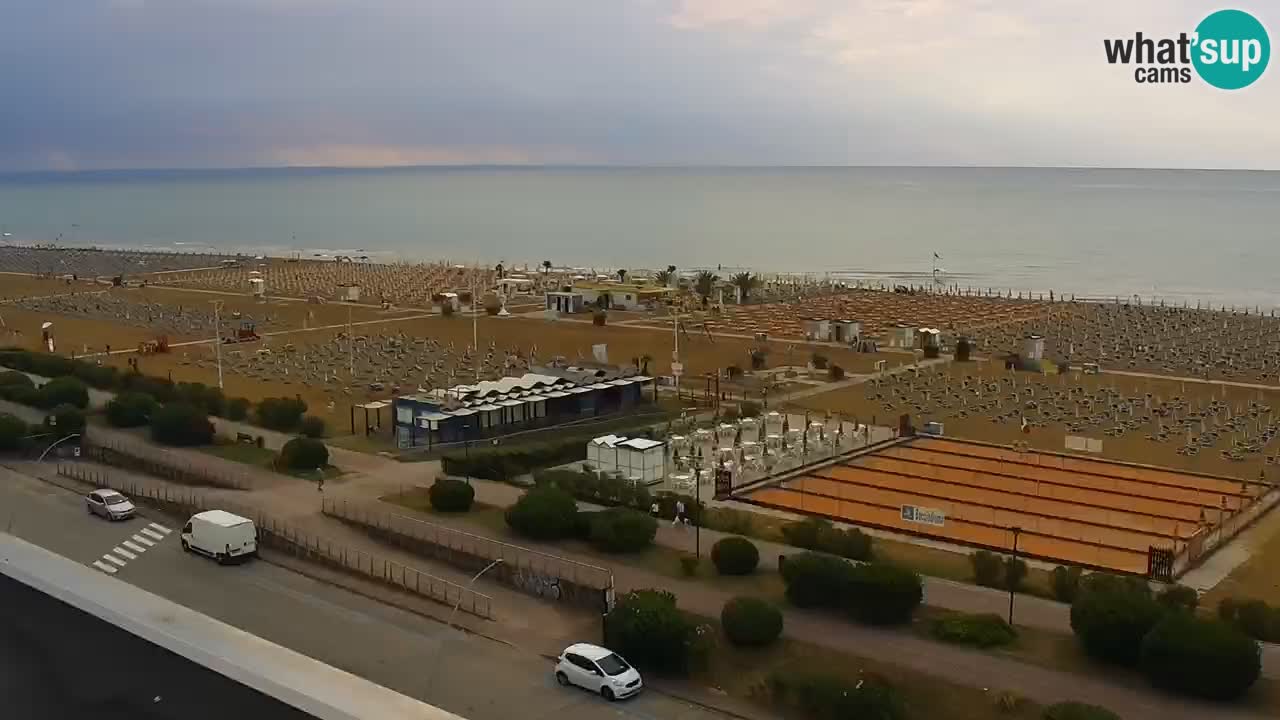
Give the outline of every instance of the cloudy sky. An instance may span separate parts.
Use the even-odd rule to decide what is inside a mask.
[[[1102,38],[1188,32],[1221,2],[1184,0],[564,0],[3,0],[0,4],[0,170],[341,165],[580,163],[632,165],[1012,165],[1280,168],[1280,66],[1245,91],[1222,92],[1202,84],[1138,86],[1130,69],[1105,64]],[[1253,12],[1277,34],[1280,4],[1258,0],[1231,4]]]

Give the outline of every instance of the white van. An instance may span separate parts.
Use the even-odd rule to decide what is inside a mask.
[[[195,551],[216,559],[220,563],[225,563],[238,558],[245,558],[256,554],[256,529],[253,521],[221,510],[210,510],[193,515],[185,525],[181,534],[181,544],[184,551]]]

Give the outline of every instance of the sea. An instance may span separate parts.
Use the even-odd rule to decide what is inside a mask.
[[[862,167],[742,168],[425,167],[385,169],[273,169],[0,174],[0,229],[5,243],[232,252],[322,258],[345,253],[382,261],[442,260],[535,268],[543,262],[604,272],[643,268],[714,269],[723,277],[746,268],[766,274],[793,273],[872,284],[940,285],[967,290],[1119,299],[1271,309],[1280,306],[1280,173],[1176,170]]]

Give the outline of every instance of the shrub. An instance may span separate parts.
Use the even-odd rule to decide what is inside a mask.
[[[679,557],[682,574],[687,577],[691,577],[696,576],[700,563],[700,557],[686,554]]]
[[[105,409],[108,422],[114,427],[139,427],[147,424],[158,405],[155,399],[148,394],[137,392],[125,392],[116,396],[108,402]]]
[[[181,403],[170,403],[162,406],[152,413],[151,422],[151,435],[154,440],[161,443],[178,446],[191,446],[209,444],[213,437],[213,427],[203,409]]]
[[[1249,636],[1261,641],[1274,642],[1280,641],[1280,609],[1272,608],[1265,602],[1256,600],[1240,600],[1229,597],[1221,601],[1218,608],[1218,615],[1222,620],[1231,624]]]
[[[62,404],[51,410],[45,421],[45,425],[59,437],[74,433],[80,433],[85,427],[85,414],[80,408],[69,404]]]
[[[984,550],[980,550],[970,554],[970,562],[973,570],[974,580],[979,585],[995,588],[1003,588],[1002,578],[1004,569],[1001,557],[991,552]]]
[[[811,552],[807,552],[792,556],[787,556],[780,566],[780,573],[786,585],[786,596],[789,602],[799,607],[838,607],[850,582],[853,566],[845,560],[828,555]]]
[[[1028,568],[1026,562],[1019,558],[1013,556],[1005,557],[1003,570],[1004,580],[1003,585],[1005,589],[1015,592],[1021,591],[1028,572]]]
[[[259,402],[256,411],[258,423],[263,427],[280,431],[291,431],[297,428],[307,408],[306,403],[299,398],[273,397],[266,398]]]
[[[23,372],[12,370],[0,372],[0,388],[8,388],[19,387],[34,388],[34,383],[28,375]]]
[[[847,611],[860,621],[873,624],[896,624],[908,622],[923,599],[923,588],[920,576],[912,571],[894,565],[873,562],[854,566],[849,576],[844,603]]]
[[[1056,566],[1052,572],[1051,577],[1051,587],[1053,595],[1060,602],[1069,603],[1073,602],[1079,592],[1082,572],[1078,566]]]
[[[595,547],[606,552],[617,553],[628,553],[637,552],[651,545],[657,531],[657,520],[648,514],[628,508],[612,508],[595,514],[591,521],[590,530],[590,540]]]
[[[443,317],[448,318],[453,317],[456,311],[452,303],[453,302],[444,302],[441,305],[441,313]],[[440,300],[444,300],[443,296]]]
[[[642,485],[636,485],[624,479],[607,477],[590,472],[579,472],[571,470],[554,469],[534,472],[534,480],[536,485],[554,485],[571,494],[577,499],[605,505],[618,505],[648,512],[652,500],[648,489]]]
[[[745,538],[734,536],[721,539],[713,545],[711,552],[711,559],[720,575],[746,575],[754,572],[759,562],[759,551],[753,543]]]
[[[828,369],[828,380],[834,382],[842,381],[845,377],[845,370],[839,365],[833,364]]]
[[[1181,610],[1194,613],[1199,604],[1199,595],[1194,589],[1181,585],[1173,585],[1159,592],[1156,599],[1169,610]]]
[[[602,326],[606,325],[608,314],[607,316],[607,311],[602,308],[597,308],[593,313],[592,319],[595,326]]]
[[[574,533],[578,511],[573,497],[564,491],[552,486],[534,487],[528,491],[513,505],[506,510],[505,517],[507,524],[517,533],[530,538],[542,540],[554,540],[569,537]]]
[[[726,636],[732,644],[745,647],[762,647],[773,643],[781,633],[783,625],[783,616],[780,610],[765,600],[754,597],[735,597],[724,604],[721,614],[721,625]]]
[[[321,418],[314,415],[306,415],[300,420],[298,431],[300,435],[310,438],[318,439],[324,437],[326,430],[325,421]]]
[[[26,423],[20,419],[10,414],[0,414],[0,451],[13,451],[21,449],[24,444],[24,440],[29,431]]]
[[[226,415],[227,419],[234,421],[243,421],[248,417],[250,406],[250,401],[242,397],[237,397],[227,400]]]
[[[323,442],[311,438],[301,437],[295,437],[286,442],[281,448],[278,459],[283,468],[291,470],[313,470],[325,467],[328,463],[329,456],[327,448]]]
[[[987,613],[985,614],[958,614],[938,619],[933,622],[931,632],[934,637],[942,641],[985,648],[1007,645],[1017,638],[1017,631],[999,615]]]
[[[754,535],[755,523],[754,513],[738,510],[732,508],[716,507],[708,508],[704,511],[702,519],[705,527],[724,533],[738,535]]]
[[[36,395],[37,406],[48,410],[64,403],[83,409],[87,407],[89,402],[88,389],[84,382],[74,377],[66,376],[52,379],[38,389]]]
[[[495,295],[489,295],[484,299],[483,306],[487,315],[492,316],[496,316],[500,311],[502,307],[501,300]]]
[[[1043,720],[1123,720],[1120,716],[1100,706],[1076,702],[1060,702],[1046,708],[1043,714]]]
[[[677,609],[675,595],[666,591],[650,589],[632,591],[620,597],[605,618],[604,631],[606,645],[643,669],[672,672],[684,672],[689,665],[691,647],[696,631],[695,626]]]
[[[474,488],[469,484],[463,481],[445,477],[441,477],[436,479],[428,492],[431,505],[435,510],[445,512],[465,512],[471,509],[475,496]]]
[[[794,707],[810,717],[826,720],[848,719],[901,720],[906,717],[905,705],[896,690],[879,678],[863,677],[853,681],[829,674],[800,671],[775,671],[769,675],[768,683],[774,702]]]
[[[1255,683],[1261,671],[1260,651],[1257,642],[1221,621],[1201,619],[1185,612],[1173,612],[1167,614],[1142,641],[1140,669],[1153,685],[1172,691],[1213,700],[1225,701],[1239,697]]]
[[[1088,654],[1101,660],[1135,666],[1140,656],[1142,640],[1160,619],[1163,609],[1151,596],[1150,590],[1142,580],[1096,573],[1089,576],[1082,584],[1080,591],[1071,608],[1071,626]]]
[[[506,480],[545,467],[565,464],[586,459],[586,441],[580,438],[568,438],[562,441],[546,443],[529,443],[509,448],[500,446],[492,449],[472,449],[468,452],[447,454],[442,457],[442,467],[447,474],[495,480]]]
[[[226,407],[225,396],[220,388],[208,386],[202,383],[179,382],[174,388],[174,399],[198,407],[203,408],[208,415],[221,416],[225,413]]]
[[[872,556],[872,542],[870,536],[855,528],[844,530],[836,528],[828,521],[816,517],[784,525],[782,533],[787,543],[801,548],[829,553],[856,560],[869,560]]]
[[[824,355],[816,351],[811,354],[811,363],[814,369],[819,370],[824,370],[828,368],[829,364],[828,358]]]
[[[739,404],[739,413],[741,417],[746,418],[758,417],[761,412],[761,408],[760,404],[754,401],[747,401],[745,400]]]
[[[121,376],[118,385],[118,390],[125,391],[141,392],[150,395],[162,404],[171,402],[176,399],[176,388],[174,384],[166,379],[143,375],[135,371],[131,371]]]

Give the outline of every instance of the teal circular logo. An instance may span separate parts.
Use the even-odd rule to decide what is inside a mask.
[[[1249,13],[1238,10],[1220,10],[1204,18],[1196,28],[1197,37],[1192,59],[1196,71],[1205,82],[1220,89],[1229,90],[1241,89],[1253,83],[1263,74],[1269,61],[1270,49],[1269,38],[1264,26]]]

